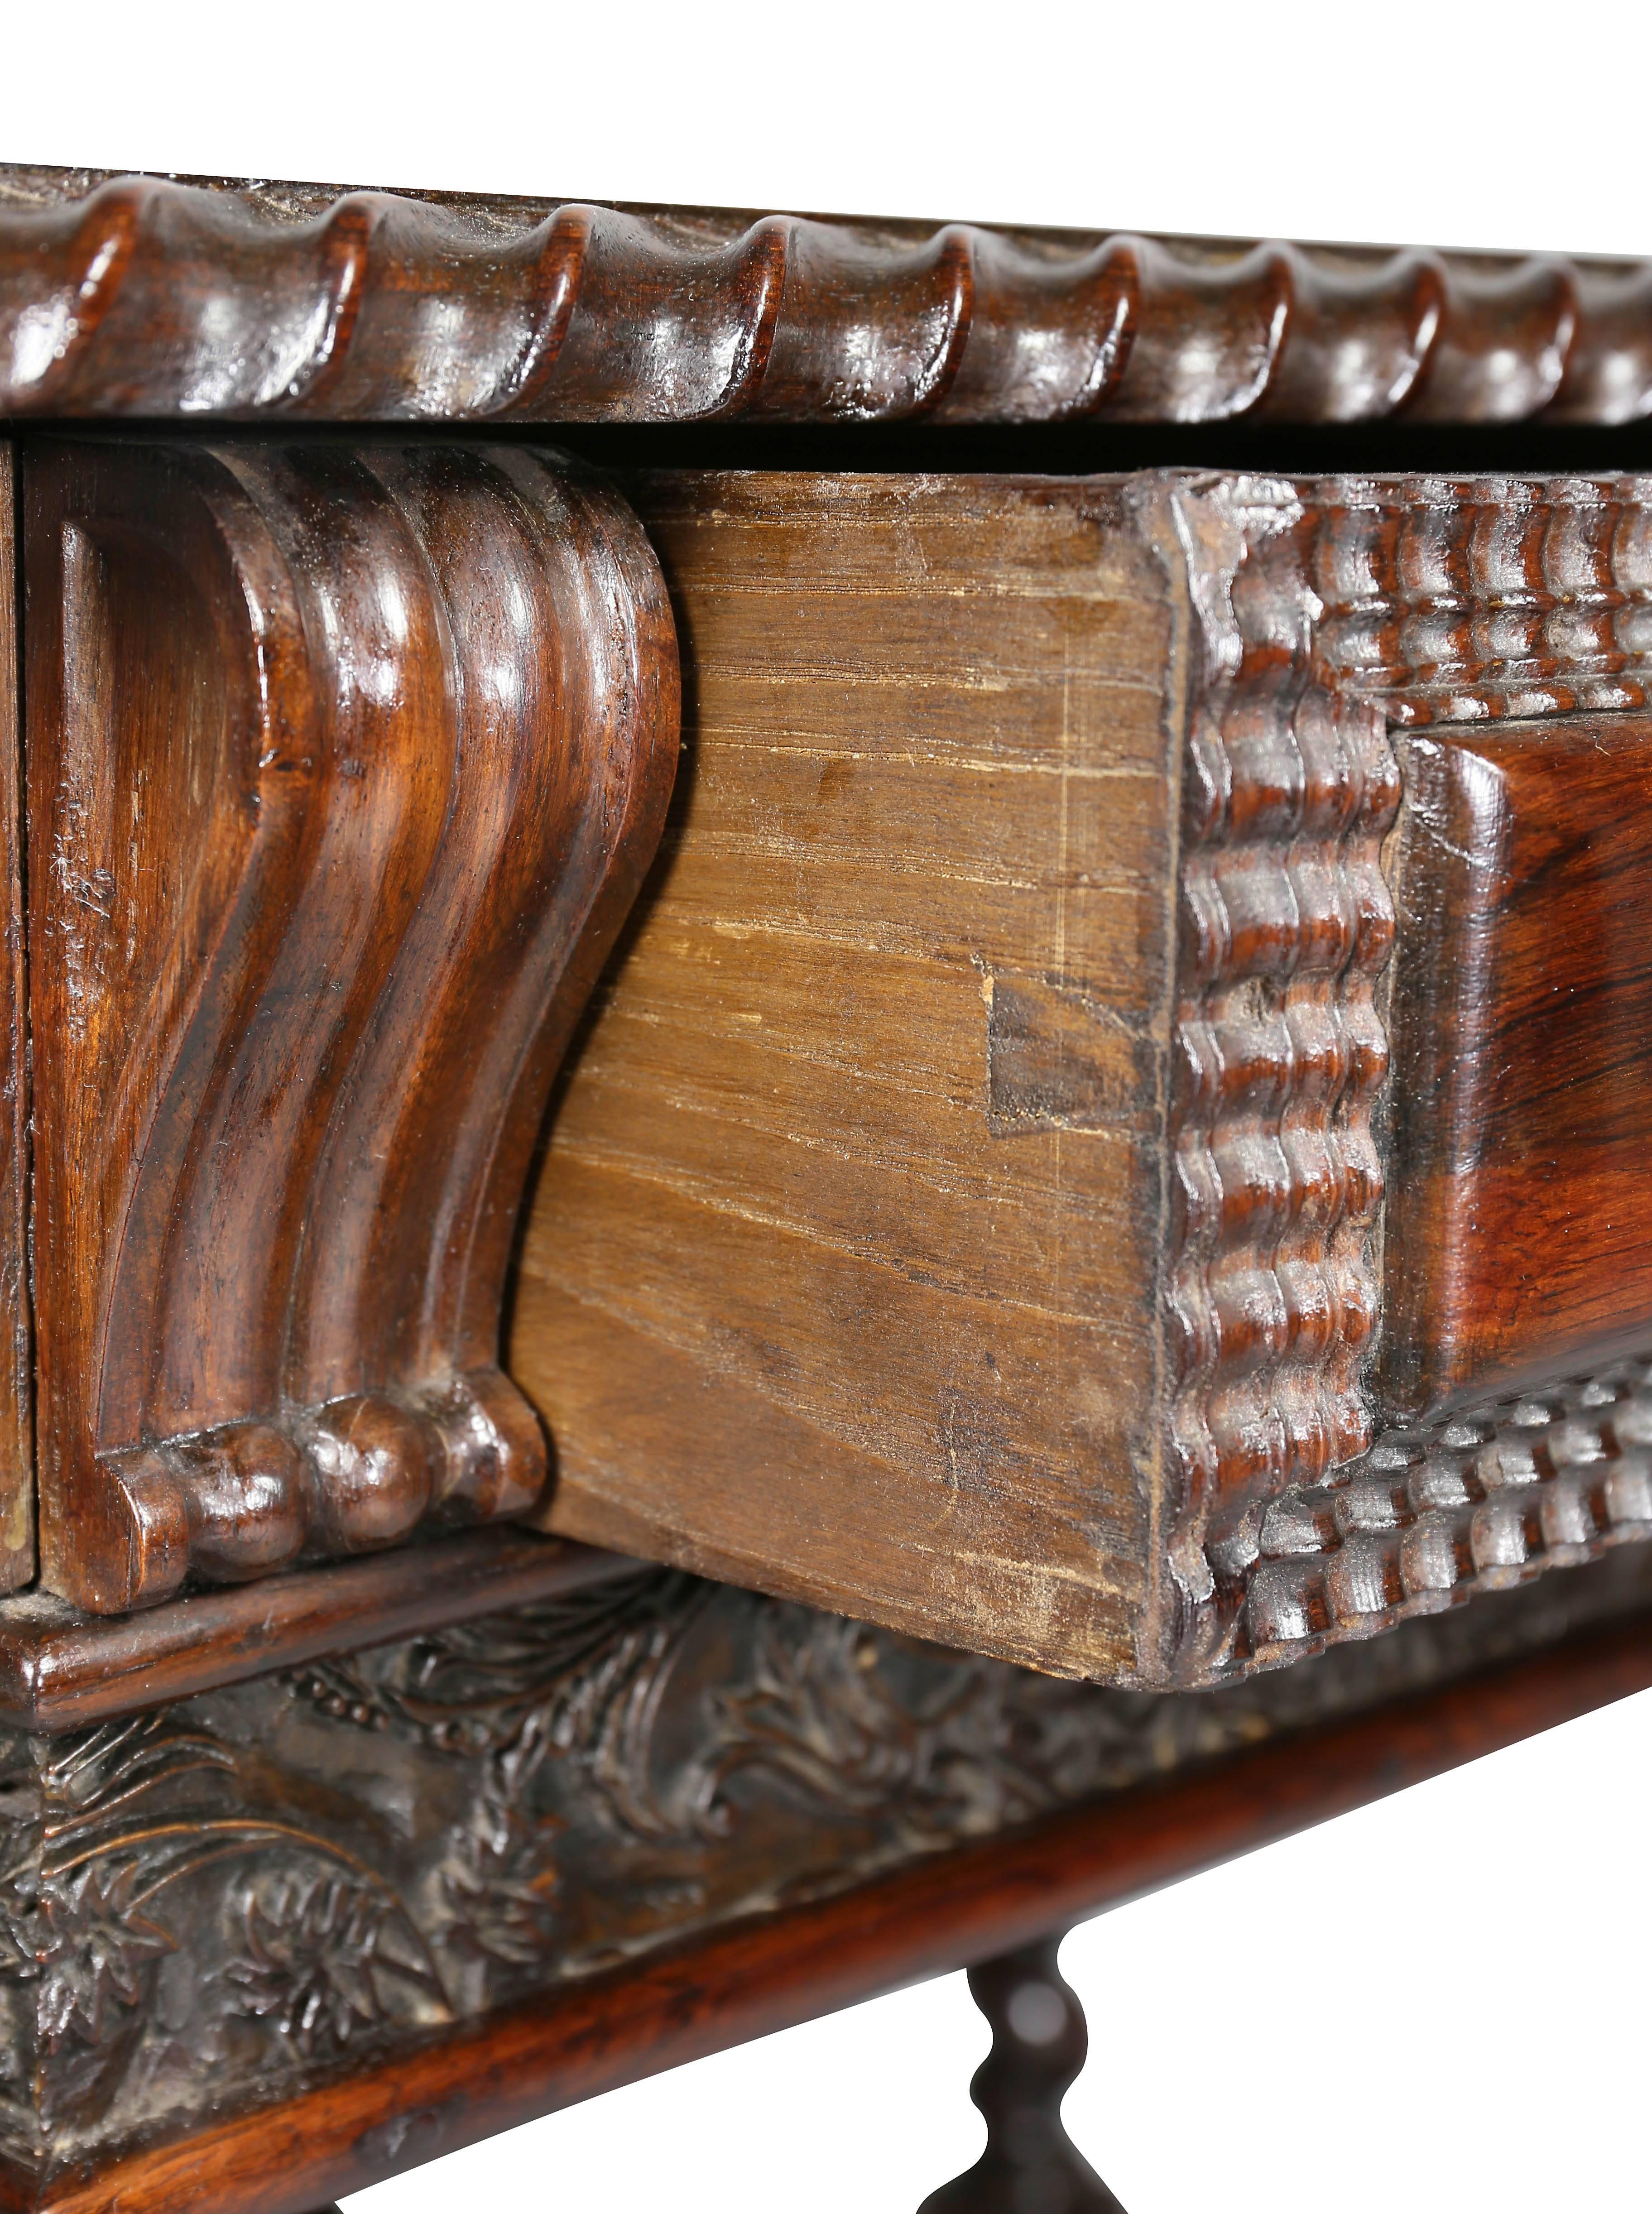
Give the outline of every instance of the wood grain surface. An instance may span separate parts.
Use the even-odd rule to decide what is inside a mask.
[[[577,484],[528,450],[46,447],[30,472],[47,489],[29,572],[47,1580],[77,1605],[155,1603],[193,1577],[223,1581],[390,1542],[437,1520],[529,1513],[552,1531],[1080,1677],[1154,1685],[1214,1679],[1652,1532],[1625,1428],[1641,1419],[1649,1349],[1631,1286],[1598,1236],[1528,1299],[1526,1367],[1498,1350],[1500,1266],[1475,1248],[1465,1183],[1403,1147],[1473,1127],[1480,1173],[1632,1174],[1637,850],[1613,858],[1578,815],[1504,862],[1532,880],[1467,962],[1409,856],[1426,845],[1428,733],[1470,721],[1542,780],[1581,744],[1573,812],[1610,804],[1573,718],[1627,739],[1648,701],[1652,504],[1640,479],[1288,480],[1182,472],[1128,480],[678,474],[629,481],[654,550],[609,492]],[[544,1094],[659,817],[670,763],[651,736],[671,590],[688,661],[689,745],[661,861],[563,1092],[513,1290],[511,1366],[528,1398],[494,1365],[514,1208]],[[1454,1442],[1399,1434],[1435,1403],[1383,1382],[1396,1349],[1454,1362],[1448,1395],[1532,1488],[1509,1499]],[[1473,1092],[1504,1046],[1500,990],[1542,1008],[1520,1067],[1547,1067],[1588,971],[1598,1001],[1557,1117],[1541,1084]],[[1490,1021],[1494,1042],[1457,1055],[1448,1112],[1410,1063],[1386,1093],[1390,1024],[1414,1000],[1427,1052]],[[508,609],[506,659],[538,670],[577,743],[543,748],[518,688],[495,712],[494,610]],[[277,723],[325,735],[251,760],[256,687],[244,610],[267,632]],[[1409,933],[1392,964],[1384,846],[1403,792],[1397,737],[1417,767],[1390,865],[1412,869]],[[536,581],[520,607],[498,588],[537,501]],[[1555,1461],[1610,1406],[1593,1492]],[[425,611],[360,685],[395,609]],[[633,628],[617,644],[603,576],[620,577]]]
[[[28,1250],[30,1103],[27,1033],[27,974],[22,900],[21,734],[18,683],[22,653],[17,601],[16,457],[14,447],[0,442],[0,1593],[28,1582],[35,1568],[32,1349]]]
[[[156,1604],[194,1576],[226,1582],[398,1541],[421,1522],[496,1520],[532,1504],[547,1474],[538,1419],[498,1366],[500,1310],[522,1182],[565,1042],[653,849],[676,763],[677,658],[658,566],[622,502],[526,450],[176,448],[89,442],[33,450],[27,474],[34,1034],[41,1041],[35,1123],[42,1571],[47,1587],[95,1612]]]
[[[48,1578],[91,1605],[164,1601],[132,1623],[91,1619],[52,1593],[0,1602],[9,1893],[0,2203],[84,2214],[297,2214],[494,2129],[905,1979],[1043,1941],[1073,1918],[1651,1682],[1652,1367],[1637,1135],[1651,993],[1639,926],[1652,670],[1652,487],[1640,480],[993,480],[707,474],[638,479],[627,508],[529,450],[84,444],[31,456],[29,794],[37,1055]],[[793,306],[847,282],[811,231],[769,225],[737,243],[764,358],[745,395],[805,410],[831,334],[762,305],[776,267]],[[511,1295],[508,1382],[495,1364],[517,1196],[561,1048],[642,869],[670,781],[669,589],[685,658],[685,753],[664,841],[564,1083]],[[419,287],[413,219],[358,201],[288,226],[364,305],[386,268]],[[951,292],[924,407],[968,391],[988,252],[946,233],[893,272]],[[534,1514],[548,1528],[781,1593],[766,1598],[509,1530],[432,1538],[434,1524],[523,1508],[510,1450],[540,1448],[518,1387],[547,1419],[556,1482]],[[131,268],[206,220],[198,202],[120,187],[88,205]],[[431,1541],[229,1593],[179,1589],[395,1539]],[[982,1654],[1137,1686],[1257,1678],[1199,1699],[1050,1682]],[[383,362],[343,323],[308,393]],[[124,277],[91,301],[80,375],[130,305]],[[581,361],[572,278],[535,360]],[[565,210],[534,251],[572,251]]]
[[[1435,1189],[1402,1147],[1410,1069],[1389,1081],[1389,1014],[1423,994],[1429,1051],[1473,1023],[1475,984],[1436,896],[1419,890],[1399,953],[1385,861],[1411,850],[1398,747],[1468,722],[1561,764],[1578,714],[1631,731],[1652,691],[1652,497],[1640,478],[1280,480],[1178,473],[1092,481],[682,474],[633,485],[670,579],[688,667],[689,744],[661,866],[566,1086],[525,1245],[511,1360],[559,1442],[549,1526],[1043,1666],[1121,1681],[1205,1683],[1652,1532],[1635,1450],[1601,1429],[1594,1494],[1540,1455],[1536,1488],[1505,1498],[1454,1437],[1400,1437],[1416,1409],[1383,1383],[1392,1348],[1436,1329],[1433,1312],[1381,1323],[1386,1250],[1399,1281]],[[1459,1397],[1484,1445],[1521,1428],[1546,1457],[1579,1421],[1634,1423],[1647,1392],[1639,1312],[1605,1257],[1587,1266],[1592,1314],[1535,1355],[1545,1397],[1517,1408],[1488,1344],[1465,1360]],[[1559,1006],[1593,961],[1625,1036],[1635,1030],[1634,865],[1610,864],[1612,945],[1572,914],[1594,865],[1538,870],[1524,940],[1482,939],[1490,956],[1550,964],[1519,988]],[[1417,1264],[1436,1300],[1456,1281],[1488,1327],[1502,1292],[1453,1231]]]
[[[510,1359],[558,1441],[557,1477],[545,1519],[554,1531],[863,1612],[965,1647],[1108,1676],[1131,1673],[1153,1563],[1163,1357],[1156,1287],[1166,1205],[1162,1141],[1169,1037],[1174,816],[1179,778],[1178,617],[1161,566],[1112,486],[761,475],[630,486],[666,569],[690,677],[679,792],[636,931],[560,1104],[524,1247]]]
[[[1652,1346],[1652,947],[1647,887],[1652,881],[1652,720],[1620,714],[1426,732],[1402,743],[1408,799],[1393,864],[1399,934],[1392,988],[1392,1171],[1404,1201],[1392,1208],[1385,1248],[1383,1335],[1377,1390],[1392,1419],[1428,1420],[1470,1394],[1511,1398],[1549,1385],[1558,1373]]]

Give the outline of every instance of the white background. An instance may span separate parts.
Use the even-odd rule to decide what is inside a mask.
[[[1649,253],[1646,8],[1300,4],[1039,7],[658,7],[365,6],[353,0],[57,7],[34,0],[3,21],[4,159],[580,196],[1209,232]],[[1652,2205],[1647,2148],[1650,1694],[1091,1923],[1068,1942],[1063,1961],[1092,2014],[1092,2062],[1067,2104],[1069,2128],[1134,2214],[1615,2211]],[[618,2093],[360,2195],[349,2214],[444,2214],[466,2201],[504,2214],[565,2206],[609,2214],[902,2214],[978,2153],[982,2131],[965,2093],[986,2036],[958,1977],[906,1992]]]

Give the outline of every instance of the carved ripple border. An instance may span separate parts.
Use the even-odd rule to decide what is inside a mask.
[[[1379,1296],[1369,1245],[1383,1194],[1370,1118],[1386,1073],[1386,1041],[1372,993],[1392,935],[1379,849],[1399,797],[1390,727],[1645,707],[1652,699],[1652,478],[1165,480],[1188,563],[1203,673],[1194,687],[1188,744],[1174,1135],[1178,1218],[1167,1303],[1178,1361],[1170,1440],[1179,1481],[1170,1554],[1184,1604],[1177,1675],[1205,1683],[1280,1662],[1652,1532],[1652,1434],[1588,1428],[1588,1410],[1625,1399],[1652,1410],[1652,1370],[1576,1379],[1565,1392],[1470,1411],[1427,1433],[1396,1433],[1374,1446],[1361,1373]],[[1497,1441],[1520,1441],[1505,1478]],[[1398,1480],[1416,1462],[1434,1476]]]
[[[1120,420],[1194,423],[1250,413],[1300,422],[1369,421],[1403,410],[1416,420],[1625,422],[1652,413],[1652,264],[1169,240],[890,225],[508,201],[16,169],[0,172],[0,413],[683,422],[736,415],[794,421],[1063,421],[1104,413]]]
[[[1347,1640],[1368,1636],[1418,1615],[1440,1612],[1479,1591],[1505,1589],[1553,1567],[1583,1564],[1618,1544],[1652,1538],[1652,1363],[1639,1362],[1454,1416],[1427,1428],[1389,1433],[1334,1485],[1292,1489],[1272,1504],[1262,1525],[1260,1554],[1247,1579],[1233,1673],[1282,1666]]]

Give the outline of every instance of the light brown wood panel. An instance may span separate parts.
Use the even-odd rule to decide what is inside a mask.
[[[685,665],[684,755],[673,816],[624,965],[603,998],[566,1089],[524,1245],[511,1366],[548,1420],[558,1469],[546,1526],[856,1612],[979,1650],[1110,1677],[1133,1673],[1154,1597],[1165,1368],[1159,1274],[1165,1220],[1181,628],[1171,581],[1121,486],[1102,483],[764,475],[663,477],[629,487],[667,572]]]

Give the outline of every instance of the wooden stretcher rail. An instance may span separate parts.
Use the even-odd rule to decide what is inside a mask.
[[[395,1639],[439,1630],[472,1619],[559,1598],[637,1572],[637,1562],[581,1545],[499,1527],[452,1538],[431,1547],[292,1572],[241,1587],[201,1590],[133,1617],[86,1616],[52,1595],[36,1592],[0,1602],[0,1728],[47,1733],[79,1728],[190,1697],[210,1689]]]

